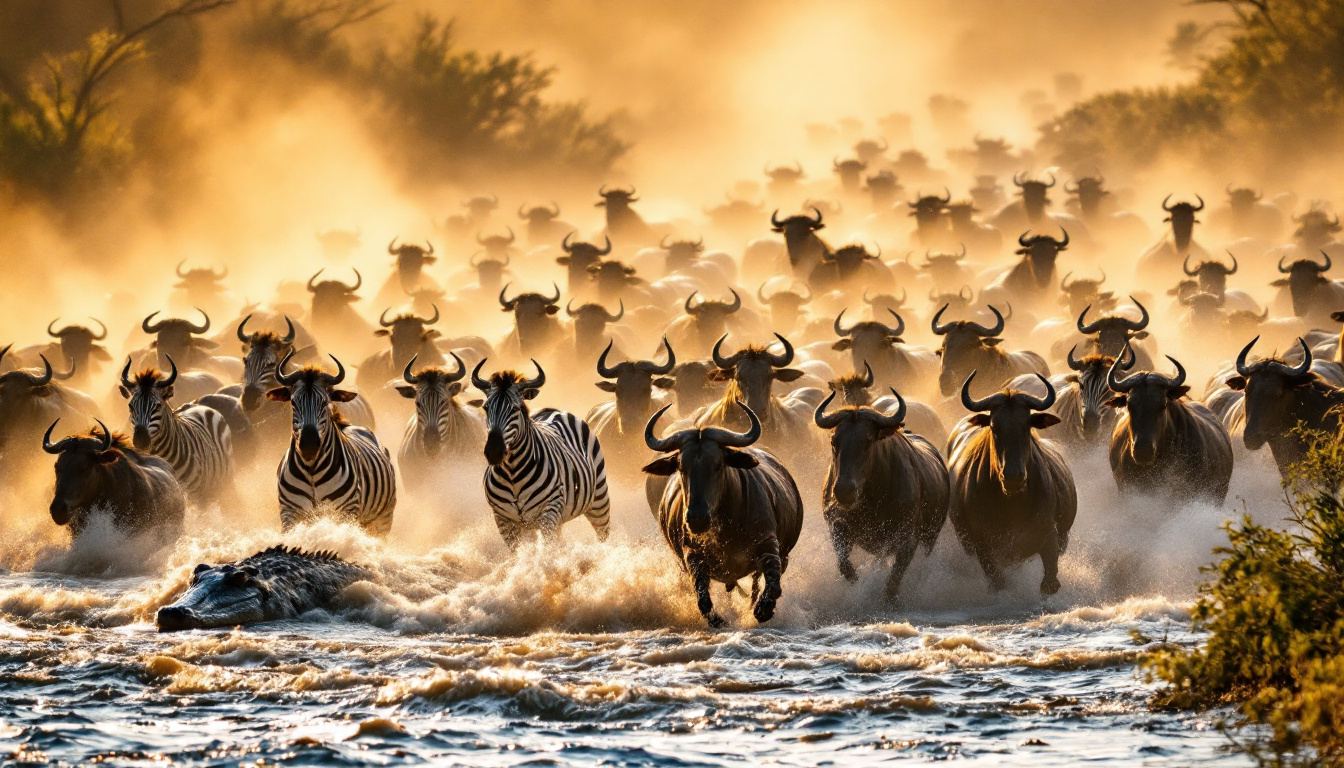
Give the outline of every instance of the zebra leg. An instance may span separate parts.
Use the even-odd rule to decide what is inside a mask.
[[[495,521],[498,529],[507,546],[512,550],[516,550],[518,546],[521,532],[519,526],[507,518],[497,514],[495,514]]]
[[[759,595],[760,581],[760,573],[754,573],[752,579],[751,603],[754,605],[757,601]]]
[[[1046,541],[1039,553],[1043,564],[1044,574],[1040,587],[1041,595],[1048,596],[1057,593],[1061,586],[1058,577],[1058,561],[1059,553],[1056,536],[1047,536]]]
[[[845,524],[827,515],[827,520],[829,527],[831,542],[836,553],[838,569],[843,578],[852,583],[857,581],[858,577],[850,558],[852,550],[852,544],[849,539]]]
[[[609,538],[610,501],[605,474],[600,472],[595,483],[592,503],[585,512],[585,516],[592,526],[599,542],[604,542]]]
[[[909,534],[900,536],[894,553],[892,566],[884,591],[884,602],[889,607],[896,607],[899,603],[899,594],[901,582],[916,552],[919,543],[912,529]]]
[[[772,536],[760,544],[757,555],[758,573],[764,576],[764,589],[755,602],[753,608],[753,615],[760,624],[772,619],[778,598],[782,595],[781,581],[782,563],[780,556],[778,540]]]
[[[723,627],[725,622],[714,610],[710,590],[710,580],[708,567],[702,556],[694,552],[689,552],[686,557],[686,563],[692,577],[693,584],[698,600],[698,608],[710,627],[715,629]]]

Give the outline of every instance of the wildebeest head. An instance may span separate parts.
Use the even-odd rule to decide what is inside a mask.
[[[543,227],[551,222],[560,215],[560,208],[557,203],[553,202],[552,207],[538,206],[527,208],[520,206],[518,210],[519,218],[527,222],[530,227]]]
[[[889,144],[884,138],[879,141],[872,139],[864,139],[856,142],[853,149],[857,160],[865,164],[870,164],[879,160],[884,153],[889,149]]]
[[[1131,339],[1142,339],[1147,337],[1146,328],[1150,320],[1149,314],[1141,303],[1130,296],[1130,301],[1140,310],[1141,318],[1136,321],[1120,316],[1105,316],[1097,319],[1090,323],[1085,322],[1090,306],[1085,307],[1079,315],[1076,325],[1078,332],[1085,336],[1091,337],[1092,346],[1096,353],[1106,355],[1114,358],[1121,355]]]
[[[792,329],[796,327],[805,313],[804,306],[812,300],[812,292],[810,288],[803,284],[805,294],[787,290],[776,291],[768,296],[764,293],[765,282],[758,287],[758,299],[765,305],[769,307],[771,315],[771,326],[775,328]]]
[[[1048,183],[1035,179],[1026,179],[1023,173],[1014,174],[1013,183],[1019,188],[1024,209],[1029,219],[1034,221],[1044,214],[1046,206],[1051,202],[1048,196],[1048,190],[1056,184],[1056,180],[1052,174]]]
[[[660,242],[660,247],[667,252],[665,264],[668,272],[675,272],[687,268],[696,262],[704,250],[703,237],[694,241],[682,239],[669,242],[665,236]]]
[[[1028,237],[1028,232],[1021,233],[1018,240],[1020,247],[1015,254],[1026,256],[1038,288],[1046,288],[1054,284],[1055,266],[1058,254],[1066,250],[1070,240],[1067,230],[1061,229],[1063,240],[1057,240],[1048,235],[1037,235]]]
[[[963,268],[960,263],[966,257],[967,253],[965,245],[961,244],[960,251],[956,253],[937,251],[926,251],[924,263],[919,266],[920,270],[929,274],[935,286],[954,284],[963,277]]]
[[[524,342],[528,339],[542,337],[551,330],[551,324],[557,322],[551,317],[559,312],[560,288],[553,283],[554,296],[550,297],[534,292],[523,293],[511,299],[505,298],[510,284],[506,284],[500,291],[498,298],[502,311],[512,313],[520,342]]]
[[[102,467],[114,464],[123,458],[122,450],[128,448],[120,436],[114,437],[103,422],[96,420],[102,433],[92,429],[87,436],[69,436],[54,444],[50,442],[51,434],[59,422],[58,418],[47,429],[42,442],[43,451],[58,456],[55,463],[55,489],[49,509],[53,522],[60,526],[70,524],[76,511],[87,507],[94,501],[99,490],[98,478]]]
[[[972,202],[959,201],[948,204],[945,208],[949,221],[955,232],[962,232],[977,226],[973,216],[980,211]]]
[[[1285,435],[1298,425],[1300,418],[1294,411],[1295,400],[1293,390],[1309,387],[1322,381],[1311,369],[1313,358],[1311,350],[1302,338],[1297,339],[1304,355],[1302,361],[1295,366],[1275,357],[1267,358],[1248,364],[1247,359],[1252,348],[1259,339],[1257,335],[1239,353],[1236,363],[1236,374],[1225,381],[1231,389],[1245,391],[1245,415],[1244,442],[1248,450],[1258,450],[1273,437]]]
[[[119,392],[127,400],[133,431],[133,446],[142,452],[148,450],[151,442],[163,429],[165,421],[172,418],[169,401],[174,395],[173,386],[178,376],[178,371],[175,363],[169,356],[170,372],[167,376],[153,367],[142,370],[132,379],[130,375],[132,359],[128,356],[120,377]]]
[[[1117,394],[1108,403],[1115,408],[1126,408],[1129,413],[1129,434],[1131,454],[1138,464],[1150,464],[1155,460],[1158,446],[1162,443],[1170,426],[1170,419],[1167,413],[1169,402],[1179,400],[1188,393],[1189,387],[1185,385],[1186,373],[1180,363],[1170,356],[1166,357],[1177,368],[1177,375],[1173,378],[1154,372],[1139,372],[1122,379],[1117,378],[1116,372],[1121,363],[1118,359],[1107,373],[1107,385]]]
[[[749,453],[738,449],[749,447],[758,440],[762,431],[760,421],[749,406],[738,400],[737,405],[743,410],[751,425],[746,433],[738,433],[715,427],[682,430],[664,438],[657,438],[654,431],[657,422],[670,406],[665,406],[651,417],[645,428],[645,443],[650,450],[668,455],[659,458],[642,468],[646,473],[665,476],[680,474],[686,501],[685,525],[692,534],[703,534],[711,528],[714,510],[719,509],[727,468],[750,470],[758,465],[757,459]]]
[[[785,337],[776,332],[775,337],[783,346],[783,351],[777,354],[769,352],[765,346],[748,345],[728,357],[724,357],[721,350],[727,334],[723,335],[713,347],[712,358],[718,369],[713,375],[718,381],[730,383],[728,395],[735,399],[743,399],[752,409],[761,413],[768,413],[771,395],[771,386],[774,381],[792,382],[804,375],[802,370],[787,368],[794,358],[794,349]]]
[[[1013,495],[1026,490],[1028,479],[1028,460],[1031,454],[1032,430],[1047,428],[1059,423],[1060,419],[1053,414],[1042,412],[1052,407],[1056,399],[1056,392],[1048,379],[1037,373],[1038,378],[1045,386],[1047,393],[1043,399],[1022,391],[1004,390],[977,401],[969,395],[976,371],[972,371],[961,387],[961,400],[964,407],[973,414],[969,419],[971,424],[988,428],[996,461],[990,465],[1006,495]]]
[[[858,322],[846,329],[841,322],[846,310],[842,309],[835,319],[833,329],[839,339],[831,345],[833,350],[840,351],[851,351],[853,365],[856,371],[866,365],[876,365],[882,372],[884,379],[890,378],[894,373],[889,365],[894,345],[903,343],[901,336],[905,328],[905,323],[902,317],[892,309],[888,311],[897,323],[893,328],[875,320]]]
[[[97,318],[90,318],[100,326],[100,333],[96,334],[88,327],[76,325],[70,325],[58,330],[54,330],[55,320],[50,323],[47,329],[48,335],[58,340],[66,367],[74,366],[88,374],[93,370],[91,361],[96,360],[107,362],[112,359],[105,347],[96,343],[107,338],[107,327]]]
[[[52,380],[73,376],[74,370],[64,376],[56,376],[45,356],[39,356],[44,365],[41,373],[31,369],[16,369],[0,374],[0,450],[4,449],[9,440],[22,430],[18,426],[26,422],[36,429],[40,429],[40,423],[32,426],[29,418],[36,413],[36,400],[54,396],[55,392],[51,384]],[[0,361],[9,350],[10,346],[0,347]]]
[[[828,382],[828,387],[832,393],[839,395],[843,406],[859,406],[870,405],[873,399],[868,389],[873,386],[875,379],[871,365],[865,362],[863,374],[846,374]]]
[[[624,315],[623,301],[619,301],[619,312],[613,316],[602,304],[586,303],[574,310],[572,297],[566,305],[566,313],[571,318],[574,331],[576,349],[583,353],[595,351],[605,333],[606,326],[620,321]]]
[[[945,188],[943,196],[931,195],[919,195],[916,200],[906,204],[911,209],[909,215],[915,218],[917,227],[922,230],[938,227],[942,222],[945,208],[951,201],[951,191]]]
[[[157,338],[150,345],[157,350],[159,368],[164,369],[169,368],[167,360],[169,356],[184,360],[184,364],[195,367],[198,359],[209,354],[206,350],[212,350],[218,346],[215,342],[195,337],[208,331],[211,325],[209,316],[200,308],[196,309],[204,318],[204,323],[198,325],[182,319],[170,319],[155,321],[158,311],[152,313],[142,321],[142,331]]]
[[[307,290],[312,294],[311,317],[315,320],[319,318],[329,319],[340,315],[348,304],[358,301],[360,297],[356,293],[362,285],[362,277],[357,269],[353,270],[357,282],[352,286],[337,280],[325,280],[318,283],[317,279],[324,270],[320,269],[310,279],[307,284]]]
[[[825,227],[822,212],[815,205],[812,209],[816,217],[799,214],[790,216],[782,220],[778,218],[779,211],[776,209],[772,214],[771,219],[772,231],[783,234],[789,251],[791,255],[802,247],[803,243],[813,236],[816,231]]]
[[[866,177],[866,185],[876,209],[885,212],[894,201],[898,199],[903,189],[896,174],[889,170],[884,169]]]
[[[498,208],[498,197],[493,194],[488,195],[475,195],[466,199],[461,202],[462,207],[466,208],[472,222],[479,224],[483,223],[489,218],[490,214]]]
[[[418,356],[412,357],[405,367],[402,374],[405,384],[395,387],[401,396],[414,401],[416,412],[416,424],[426,452],[431,457],[437,455],[448,432],[452,411],[458,407],[452,399],[463,389],[461,381],[466,375],[465,365],[457,354],[450,351],[450,355],[456,363],[456,370],[452,372],[436,367],[426,368],[417,373],[411,372]]]
[[[1078,202],[1078,210],[1085,216],[1089,217],[1099,213],[1103,198],[1111,194],[1104,186],[1104,177],[1098,175],[1081,177],[1074,181],[1071,188],[1067,182],[1064,189],[1067,193],[1075,197]]]
[[[719,385],[712,376],[716,366],[704,361],[688,361],[674,365],[670,376],[662,376],[653,380],[653,386],[672,392],[680,413],[687,414],[716,400],[718,396],[717,389]]]
[[[1229,201],[1229,206],[1234,216],[1242,217],[1253,214],[1256,204],[1261,200],[1262,194],[1254,189],[1242,187],[1236,189],[1229,184],[1226,190]]]
[[[1336,233],[1340,232],[1342,227],[1338,215],[1331,219],[1324,210],[1314,208],[1300,217],[1293,217],[1293,221],[1299,225],[1294,232],[1294,236],[1304,247],[1317,248],[1331,241]]]
[[[629,289],[642,284],[643,280],[635,276],[636,268],[614,260],[602,262],[588,266],[589,280],[596,287],[600,300],[607,301],[613,298],[621,299]]]
[[[805,175],[802,165],[796,161],[794,167],[785,166],[765,167],[764,174],[770,179],[769,185],[777,190],[781,190],[795,186]]]
[[[187,262],[183,259],[175,269],[175,273],[179,280],[173,287],[185,292],[189,302],[193,304],[204,304],[208,305],[220,294],[226,291],[221,281],[228,276],[228,267],[217,273],[213,268],[199,268],[183,271],[182,266]]]
[[[969,309],[974,299],[974,295],[969,285],[963,285],[956,293],[938,292],[935,288],[929,292],[929,302],[935,306],[944,306],[952,309],[954,313],[961,313]]]
[[[375,336],[389,338],[392,349],[392,358],[394,367],[401,367],[419,352],[427,344],[432,344],[434,339],[440,337],[440,332],[428,327],[438,322],[440,315],[438,307],[433,306],[434,314],[429,318],[420,318],[413,314],[401,314],[388,321],[386,308],[379,318],[380,329],[373,332]]]
[[[835,264],[841,280],[846,281],[858,275],[865,261],[874,260],[880,260],[881,252],[880,246],[876,254],[868,252],[864,244],[854,244],[840,247],[825,260]]]
[[[574,233],[570,232],[562,239],[562,248],[567,255],[556,258],[556,262],[561,265],[567,266],[569,290],[574,293],[587,283],[589,267],[600,263],[603,256],[610,254],[612,249],[610,238],[605,238],[605,248],[599,248],[587,242],[577,242],[570,244],[569,239]]]
[[[1114,394],[1106,384],[1108,371],[1116,361],[1114,357],[1101,354],[1088,354],[1081,359],[1075,358],[1076,345],[1067,354],[1067,362],[1073,373],[1067,375],[1066,380],[1078,386],[1077,402],[1084,436],[1089,439],[1096,436],[1106,413],[1107,403]],[[1135,364],[1136,358],[1131,347],[1126,347],[1126,360],[1121,362],[1121,370],[1130,370]]]
[[[1197,205],[1184,201],[1168,205],[1172,195],[1169,194],[1162,203],[1162,208],[1168,215],[1163,221],[1171,223],[1173,236],[1178,246],[1183,249],[1188,245],[1192,238],[1194,224],[1198,222],[1196,214],[1204,209],[1205,205],[1201,197],[1196,195],[1199,202]]]
[[[730,303],[721,301],[701,300],[698,304],[694,301],[699,291],[693,291],[684,302],[684,309],[687,315],[693,317],[700,330],[700,336],[710,339],[715,334],[722,334],[726,324],[728,316],[740,310],[742,303],[739,295],[734,288],[729,288],[734,300]]]
[[[880,293],[870,296],[866,288],[862,299],[870,308],[871,315],[875,317],[884,315],[888,313],[899,313],[904,307],[908,298],[908,291],[903,287],[899,297],[893,294],[885,293]]]
[[[525,401],[535,398],[546,381],[545,372],[535,360],[531,360],[538,373],[537,377],[530,379],[515,371],[507,370],[493,373],[488,381],[479,375],[487,359],[482,359],[472,372],[472,384],[487,395],[482,404],[486,414],[488,432],[484,453],[488,463],[494,466],[504,461],[508,452],[516,447],[529,426],[530,415]]]
[[[610,341],[597,362],[597,372],[605,380],[595,383],[598,388],[614,395],[622,426],[636,424],[646,416],[652,399],[652,388],[654,379],[671,373],[676,364],[675,354],[665,336],[662,343],[667,353],[667,360],[662,365],[649,360],[625,361],[608,366],[607,359],[614,343]]]
[[[275,383],[275,372],[280,361],[292,351],[296,334],[293,322],[285,315],[287,331],[284,336],[268,331],[258,331],[248,334],[245,329],[252,315],[248,314],[240,323],[237,329],[237,338],[243,343],[244,361],[244,385],[241,402],[245,410],[252,411],[261,406],[263,396]]]
[[[861,160],[852,158],[841,161],[837,158],[833,160],[833,170],[840,177],[843,189],[847,192],[857,192],[860,186],[862,173],[867,167],[867,163]]]
[[[634,186],[627,190],[620,188],[608,189],[603,184],[598,193],[602,200],[596,203],[595,207],[606,207],[609,218],[613,213],[632,211],[630,204],[639,200]]]
[[[1117,304],[1112,291],[1100,292],[1100,286],[1107,280],[1104,270],[1100,279],[1070,279],[1074,272],[1070,271],[1061,280],[1061,288],[1060,303],[1066,305],[1070,314],[1083,312],[1085,307],[1096,306],[1103,311],[1110,311]]]
[[[317,456],[320,448],[340,425],[333,410],[334,403],[348,402],[357,397],[356,393],[335,388],[345,379],[345,369],[337,358],[330,356],[338,369],[335,375],[326,374],[320,367],[310,365],[286,374],[286,368],[294,354],[292,349],[278,364],[275,376],[278,386],[267,392],[268,399],[278,402],[289,402],[292,407],[292,445],[297,446],[299,456],[306,462],[312,462]]]
[[[1319,287],[1325,285],[1330,281],[1323,274],[1331,268],[1332,262],[1330,255],[1322,250],[1325,261],[1321,264],[1309,259],[1300,259],[1285,267],[1283,256],[1278,263],[1279,272],[1289,276],[1274,281],[1270,284],[1279,287],[1288,286],[1292,300],[1295,315],[1302,318],[1312,311],[1316,292]]]
[[[487,257],[494,260],[507,262],[514,243],[517,239],[511,228],[506,226],[507,235],[492,235],[483,237],[478,233],[475,241],[484,248]]]
[[[869,407],[850,405],[830,414],[825,411],[836,395],[834,391],[814,410],[814,422],[820,428],[830,432],[832,474],[834,479],[831,489],[840,505],[848,507],[859,501],[859,493],[867,478],[875,475],[871,466],[872,448],[879,442],[895,435],[901,429],[907,408],[903,399],[893,387],[891,391],[897,402],[897,409],[890,415],[885,415]]]
[[[1250,335],[1256,334],[1258,329],[1269,318],[1269,310],[1267,306],[1258,314],[1251,310],[1237,310],[1226,313],[1226,327],[1229,338],[1243,338]]]
[[[1185,257],[1182,266],[1184,273],[1190,277],[1196,277],[1201,291],[1207,292],[1219,296],[1225,296],[1227,277],[1236,273],[1238,265],[1235,255],[1228,250],[1228,254],[1232,261],[1231,268],[1217,261],[1206,261],[1202,262],[1192,269],[1189,263],[1189,253]]]
[[[436,260],[432,243],[427,241],[427,249],[413,244],[404,244],[397,246],[395,236],[388,246],[388,253],[395,257],[395,265],[397,269],[400,282],[404,289],[409,290],[415,288],[418,283],[422,270],[425,265],[433,264]]]
[[[939,380],[940,392],[949,397],[957,391],[958,382],[966,380],[975,370],[976,362],[988,351],[1002,353],[997,347],[1003,340],[997,336],[1004,330],[1006,324],[1003,315],[992,304],[988,308],[996,319],[996,324],[992,329],[973,321],[965,320],[941,324],[940,319],[949,306],[945,303],[932,319],[931,327],[934,334],[943,337],[941,347],[935,352],[942,360]]]
[[[511,260],[507,253],[502,260],[486,257],[477,259],[484,254],[476,253],[469,260],[469,266],[477,271],[477,285],[484,291],[493,291],[497,288],[502,286],[503,279]]]

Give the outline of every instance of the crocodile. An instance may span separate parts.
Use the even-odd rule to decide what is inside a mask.
[[[235,626],[295,617],[309,610],[332,606],[347,585],[372,576],[370,569],[345,561],[331,551],[306,552],[280,545],[256,553],[239,562],[211,566],[203,563],[196,567],[186,591],[173,603],[160,609],[155,618],[160,632]]]

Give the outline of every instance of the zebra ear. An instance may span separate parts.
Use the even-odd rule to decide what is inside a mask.
[[[528,400],[536,398],[539,394],[539,388],[530,388],[525,390],[521,394],[522,398]]]
[[[174,394],[174,391],[173,387],[169,387],[159,390],[161,398],[166,401],[172,399]]]
[[[416,395],[416,391],[415,387],[407,385],[399,385],[395,387],[397,391],[403,398],[414,399]]]
[[[480,398],[476,398],[468,401],[468,405],[472,407],[479,408],[484,405],[485,400]]]
[[[455,382],[447,386],[447,392],[450,398],[451,397],[455,396],[461,392],[464,386],[459,382]]]
[[[131,392],[123,385],[118,385],[118,388],[123,397],[129,399],[131,396]]]
[[[266,399],[277,402],[289,402],[291,398],[291,394],[288,388],[284,387],[278,387],[266,392]]]
[[[330,397],[333,402],[349,402],[358,397],[358,394],[354,392],[343,390],[332,390],[330,393]]]

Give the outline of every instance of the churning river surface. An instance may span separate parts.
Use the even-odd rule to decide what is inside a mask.
[[[186,536],[167,552],[139,554],[107,530],[75,545],[42,527],[41,515],[7,516],[0,574],[0,763],[151,765],[389,764],[506,765],[829,765],[967,758],[993,763],[1154,765],[1243,764],[1217,726],[1227,712],[1173,714],[1150,711],[1140,655],[1157,642],[1196,643],[1188,624],[1200,571],[1224,537],[1218,526],[1246,505],[1273,519],[1277,481],[1271,466],[1240,466],[1226,508],[1117,500],[1104,460],[1076,468],[1082,504],[1061,575],[1063,591],[1042,602],[1035,560],[1012,573],[1008,590],[995,596],[947,529],[931,554],[916,557],[895,610],[881,607],[885,570],[859,557],[860,581],[850,585],[839,577],[820,514],[813,509],[786,575],[776,619],[757,627],[744,596],[712,593],[730,628],[706,631],[688,584],[657,534],[637,487],[617,488],[613,539],[598,545],[582,520],[569,526],[559,546],[527,545],[511,556],[475,500],[475,482],[438,505],[405,501],[390,540],[378,543],[343,525],[302,525],[282,538],[288,544],[338,553],[372,568],[376,576],[347,588],[337,609],[240,629],[157,634],[152,615],[180,592],[196,563],[238,559],[281,539],[262,513],[242,519],[197,511]],[[259,510],[268,491],[259,476],[254,489]]]

